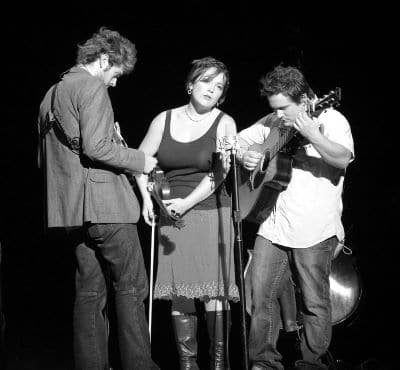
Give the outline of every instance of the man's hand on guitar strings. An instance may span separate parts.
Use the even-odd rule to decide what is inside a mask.
[[[317,117],[312,118],[305,112],[300,112],[297,117],[293,125],[296,130],[300,132],[300,134],[306,138],[312,143],[314,138],[320,137],[321,133],[320,128],[320,124]]]
[[[244,168],[250,171],[254,170],[260,161],[263,156],[262,154],[254,151],[247,151],[243,153],[242,159],[242,163]]]

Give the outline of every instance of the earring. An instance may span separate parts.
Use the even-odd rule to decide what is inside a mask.
[[[191,87],[190,86],[187,90],[188,95],[191,95],[192,93],[193,88]]]

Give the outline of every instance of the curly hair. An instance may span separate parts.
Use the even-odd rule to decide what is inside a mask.
[[[299,69],[290,66],[286,67],[279,65],[265,75],[260,81],[262,86],[260,90],[261,96],[269,97],[280,93],[291,98],[295,102],[299,104],[304,94],[313,99],[315,95],[304,76]]]
[[[212,57],[205,57],[200,59],[196,59],[192,61],[192,67],[190,71],[187,76],[185,85],[187,90],[189,89],[189,85],[194,83],[202,76],[204,72],[210,68],[215,68],[216,70],[213,76],[215,76],[221,73],[225,76],[225,81],[223,91],[218,103],[222,104],[225,99],[230,82],[230,77],[229,72],[225,64],[218,60]]]
[[[131,73],[137,60],[136,54],[137,54],[136,48],[134,44],[126,38],[122,36],[116,31],[110,30],[105,27],[101,27],[98,32],[93,34],[92,38],[88,39],[83,45],[78,45],[77,59],[76,60],[77,64],[88,64],[94,62],[103,54],[107,54],[109,58],[109,62],[111,66],[114,65],[122,67],[125,74]]]

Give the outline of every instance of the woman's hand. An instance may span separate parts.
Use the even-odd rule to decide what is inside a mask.
[[[182,217],[182,215],[188,211],[190,207],[188,205],[185,199],[179,198],[173,198],[175,199],[163,200],[164,205],[165,205],[167,210],[171,216],[176,217]]]
[[[154,218],[154,212],[153,203],[150,197],[148,198],[143,200],[142,215],[144,219],[145,222],[150,226],[152,226],[152,221]]]

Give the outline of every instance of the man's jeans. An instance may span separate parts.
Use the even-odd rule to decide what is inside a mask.
[[[293,249],[281,247],[264,238],[257,236],[253,253],[253,261],[251,281],[252,285],[252,312],[249,342],[249,356],[255,368],[284,369],[281,361],[282,357],[277,348],[277,344],[280,327],[280,316],[279,295],[283,289],[288,287],[292,270],[302,293],[302,303],[301,310],[303,321],[303,329],[301,339],[301,352],[303,361],[299,361],[299,365],[309,364],[309,368],[327,368],[321,362],[321,356],[326,353],[331,339],[331,312],[329,278],[333,253],[337,243],[337,237],[330,238],[310,248]]]
[[[118,339],[123,369],[148,369],[159,368],[152,362],[149,335],[143,302],[148,293],[148,283],[140,243],[135,224],[92,224],[85,229],[81,239],[76,239],[76,249],[77,267],[75,283],[76,287],[76,295],[74,309],[74,348],[76,369],[89,370],[89,369],[104,370],[108,361],[107,331],[105,319],[103,315],[107,299],[107,288],[104,267],[110,268],[111,282],[115,292],[115,297]]]

